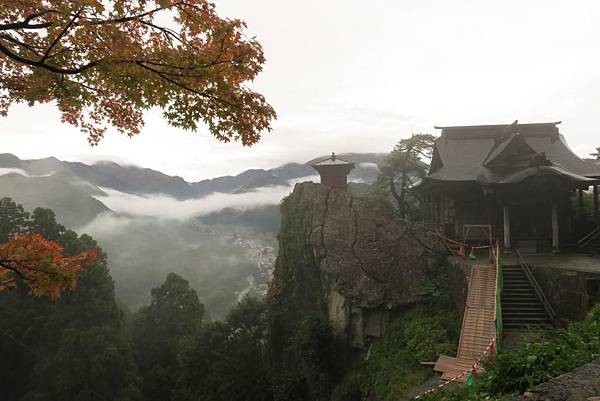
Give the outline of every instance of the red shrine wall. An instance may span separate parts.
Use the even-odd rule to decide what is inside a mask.
[[[339,188],[345,190],[346,190],[348,185],[347,182],[347,176],[345,175],[341,176],[333,175],[321,175],[321,184],[324,185],[328,186],[332,188]]]

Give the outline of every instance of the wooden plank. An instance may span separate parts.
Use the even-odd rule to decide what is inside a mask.
[[[463,375],[455,381],[464,383],[470,374],[463,374],[471,368],[477,359],[481,357],[488,346],[491,339],[495,337],[496,332],[495,319],[496,285],[496,269],[494,265],[485,265],[477,264],[472,267],[466,304],[464,313],[458,350],[456,358],[440,356],[433,370],[442,373],[441,380],[453,380],[456,376]],[[482,367],[477,367],[477,372],[483,371]]]

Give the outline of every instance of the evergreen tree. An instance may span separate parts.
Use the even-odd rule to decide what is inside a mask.
[[[0,243],[3,243],[7,241],[9,237],[20,232],[24,227],[29,218],[29,213],[24,210],[22,206],[17,204],[11,198],[2,198],[0,201]]]
[[[191,289],[188,282],[174,273],[170,273],[163,284],[151,291],[151,303],[141,308],[135,315],[133,320],[132,333],[136,355],[143,381],[143,392],[146,401],[167,401],[171,399],[171,394],[175,384],[175,375],[177,351],[179,343],[184,339],[195,334],[199,330],[204,314],[204,307],[199,301],[195,290]]]
[[[410,186],[427,174],[428,164],[431,161],[435,137],[428,134],[418,134],[399,141],[392,151],[386,157],[383,164],[380,169],[376,185],[383,191],[391,195],[397,203],[399,216],[403,218],[418,218],[420,213],[417,206],[418,200],[410,190]]]
[[[53,211],[37,208],[31,216],[12,201],[5,199],[0,202],[0,239],[17,232],[28,231],[42,234],[62,245],[67,255],[73,255],[86,249],[96,249],[98,255],[95,265],[85,272],[80,273],[77,289],[66,293],[56,302],[30,296],[27,288],[20,286],[16,290],[0,292],[0,372],[0,384],[3,400],[38,401],[71,400],[111,400],[128,401],[141,400],[135,363],[129,341],[123,330],[122,315],[115,302],[114,285],[108,269],[106,257],[93,239],[86,235],[79,236],[56,222]]]
[[[178,401],[267,401],[272,399],[270,379],[271,374],[266,356],[267,320],[266,305],[261,301],[247,297],[234,307],[223,322],[214,322],[205,326],[197,335],[181,343],[177,373],[177,388],[174,399]]]

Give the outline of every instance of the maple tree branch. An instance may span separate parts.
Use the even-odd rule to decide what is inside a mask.
[[[107,94],[106,93],[106,91],[102,89],[98,88],[85,84],[82,82],[75,80],[67,80],[67,82],[73,83],[81,86],[86,89],[93,91],[94,91],[103,95]]]
[[[49,56],[52,50],[60,40],[69,30],[80,16],[83,9],[79,9],[77,12],[69,22],[51,43],[42,57],[39,61],[39,62],[43,63]]]
[[[76,67],[70,68],[64,68],[51,65],[47,64],[42,61],[32,60],[21,56],[17,54],[12,52],[6,47],[0,43],[0,52],[4,54],[15,61],[28,65],[45,69],[52,72],[60,74],[70,75],[74,75],[79,74],[87,70],[96,66],[99,62],[98,60],[89,62],[89,63]]]
[[[9,34],[0,34],[0,39],[3,39],[14,44],[22,47],[30,51],[36,55],[41,57],[41,55],[34,47],[15,38]]]
[[[28,278],[24,275],[17,269],[12,266],[4,260],[0,260],[0,267],[1,267],[10,271],[18,275],[22,280],[27,281],[28,281]]]
[[[50,13],[61,14],[58,10],[54,9],[46,9],[39,12],[31,14],[26,17],[23,22],[28,23],[32,21],[32,20],[40,17],[46,14]]]
[[[61,14],[58,10],[52,9],[46,9],[39,12],[30,14],[22,21],[11,23],[0,24],[0,31],[22,29],[42,29],[47,28],[53,25],[55,23],[50,22],[35,24],[30,24],[31,21],[40,17],[46,14],[51,13]]]
[[[130,16],[118,18],[108,19],[102,20],[104,19],[89,19],[89,23],[93,25],[101,25],[113,23],[119,23],[128,22],[148,16],[160,11],[168,9],[164,7],[157,7],[157,8],[138,14]],[[176,3],[172,5],[175,6],[180,3]]]
[[[28,280],[25,275],[15,267],[10,265],[13,264],[21,268],[31,272],[38,272],[50,275],[62,277],[62,274],[58,272],[46,270],[38,267],[34,268],[27,264],[27,260],[23,261],[18,259],[10,260],[12,259],[5,259],[0,261],[0,266],[16,273],[24,280]],[[37,260],[32,260],[32,262],[40,262]]]
[[[0,31],[14,30],[19,29],[30,29],[34,30],[39,29],[44,29],[49,27],[53,25],[55,23],[51,22],[36,24],[30,24],[23,22],[16,22],[18,23],[14,23],[0,24]]]
[[[160,76],[164,80],[168,82],[181,88],[203,97],[226,104],[232,107],[239,107],[234,104],[220,98],[201,91],[196,90],[184,84],[166,76],[164,72],[158,70],[153,68],[146,65],[140,61],[134,62],[141,67],[146,69]]]
[[[12,284],[16,282],[17,281],[13,278],[9,278],[2,281],[0,281],[0,288],[3,287],[5,287]]]
[[[193,70],[202,68],[206,69],[212,67],[222,64],[232,63],[238,61],[247,55],[247,53],[243,53],[237,57],[230,59],[220,60],[216,59],[216,60],[206,64],[195,65],[189,66],[180,66],[172,64],[156,62],[151,60],[138,60],[140,61],[154,66],[171,68],[179,70]]]
[[[158,30],[164,34],[167,40],[169,40],[169,41],[171,45],[173,44],[172,39],[174,39],[183,44],[188,45],[194,47],[194,46],[189,43],[188,43],[181,38],[179,34],[172,30],[164,27],[162,27],[150,22],[142,20],[138,21],[142,24]]]

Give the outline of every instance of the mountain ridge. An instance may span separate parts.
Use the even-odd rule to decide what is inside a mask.
[[[88,165],[82,162],[61,161],[55,157],[36,159],[21,159],[12,153],[2,153],[0,157],[0,168],[19,169],[32,176],[39,176],[60,172],[69,173],[98,187],[105,187],[132,194],[163,194],[182,200],[198,198],[217,192],[224,193],[232,193],[236,191],[246,191],[266,186],[289,185],[287,181],[317,174],[309,164],[314,161],[328,156],[321,156],[304,163],[289,163],[269,169],[248,169],[236,175],[229,175],[193,182],[189,182],[178,176],[171,176],[154,169],[122,164],[107,160]],[[385,155],[377,153],[348,153],[338,155],[354,162],[358,166],[350,173],[350,181],[371,182],[376,178],[376,169],[364,164],[379,165]]]

